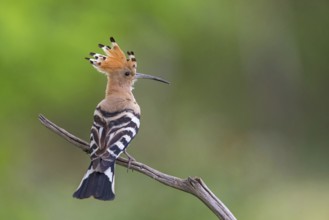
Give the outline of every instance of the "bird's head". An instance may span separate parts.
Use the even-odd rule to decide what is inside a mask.
[[[132,86],[135,81],[139,78],[143,78],[150,79],[158,81],[169,84],[169,82],[158,77],[140,73],[137,73],[137,62],[133,51],[127,51],[128,59],[125,55],[116,42],[113,37],[110,36],[111,46],[106,46],[100,43],[99,46],[104,51],[106,55],[99,54],[91,52],[90,54],[94,58],[86,58],[99,72],[103,73],[108,76],[109,80],[113,83],[120,86]]]

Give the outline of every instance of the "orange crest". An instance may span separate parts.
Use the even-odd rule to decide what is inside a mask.
[[[128,56],[128,60],[125,55],[116,42],[113,37],[110,37],[111,45],[112,46],[106,46],[102,44],[99,44],[99,47],[107,54],[105,55],[99,54],[91,52],[90,55],[94,57],[92,58],[86,58],[97,70],[103,73],[107,74],[115,72],[119,70],[126,69],[132,70],[136,73],[137,64],[136,59],[134,55],[134,52],[130,51],[127,52]]]

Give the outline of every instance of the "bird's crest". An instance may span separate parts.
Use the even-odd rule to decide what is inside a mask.
[[[92,65],[99,71],[106,74],[113,73],[121,69],[127,68],[136,72],[137,64],[135,56],[133,51],[127,51],[128,57],[127,59],[125,55],[118,45],[113,37],[110,37],[111,45],[112,46],[107,46],[99,43],[99,47],[104,51],[106,55],[104,55],[92,52],[89,54],[94,57],[92,58],[87,58],[85,59],[89,60]]]

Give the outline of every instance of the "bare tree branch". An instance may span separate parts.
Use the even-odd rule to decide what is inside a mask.
[[[191,194],[200,199],[219,219],[224,220],[237,220],[234,216],[230,211],[211,191],[206,185],[201,178],[197,177],[188,177],[187,179],[183,179],[169,175],[165,174],[146,165],[136,161],[132,161],[129,168],[136,171],[146,175],[156,180],[161,183],[171,187]],[[39,119],[42,124],[54,132],[85,152],[85,153],[89,153],[89,143],[71,134],[62,128],[61,128],[46,118],[42,115],[39,115]],[[119,157],[116,162],[118,164],[125,167],[128,167],[128,160],[121,157]]]

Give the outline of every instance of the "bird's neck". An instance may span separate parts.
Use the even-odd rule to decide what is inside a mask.
[[[121,98],[127,98],[132,100],[135,101],[135,99],[132,92],[132,85],[128,83],[121,83],[118,81],[114,79],[110,79],[108,76],[108,80],[107,84],[105,97],[108,98],[114,97]]]
[[[108,86],[106,90],[106,93],[105,97],[106,99],[115,98],[120,98],[129,99],[133,101],[135,101],[134,95],[133,94],[130,88],[127,88]]]
[[[136,114],[140,114],[140,108],[136,101],[132,92],[131,85],[127,85],[115,83],[114,81],[109,80],[107,85],[105,98],[100,104],[101,109],[105,110],[109,112],[115,112],[127,109],[129,109],[133,110]]]

